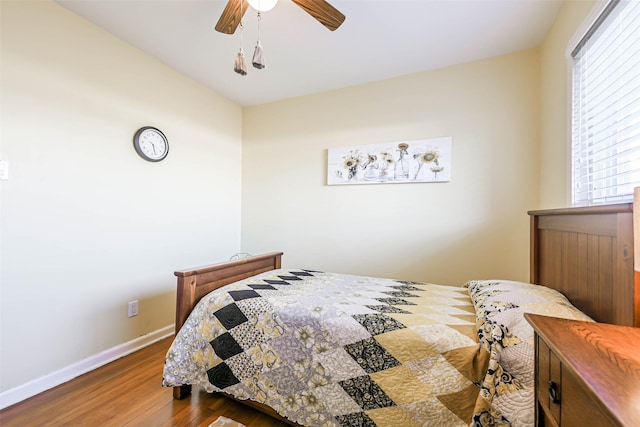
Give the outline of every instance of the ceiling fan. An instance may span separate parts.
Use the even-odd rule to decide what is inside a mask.
[[[291,0],[331,31],[335,30],[345,21],[345,16],[326,1],[324,0]],[[238,26],[248,6],[247,0],[229,0],[222,14],[215,27],[216,31],[227,34],[233,34]]]

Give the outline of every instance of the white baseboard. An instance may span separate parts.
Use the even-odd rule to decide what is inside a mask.
[[[165,327],[89,357],[52,373],[28,382],[24,384],[4,392],[0,393],[0,410],[34,396],[47,390],[69,381],[81,375],[96,369],[111,362],[150,345],[174,334],[175,325],[169,325]]]

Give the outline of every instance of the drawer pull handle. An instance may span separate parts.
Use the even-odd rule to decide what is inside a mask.
[[[558,388],[556,383],[552,381],[550,381],[548,385],[548,391],[550,400],[551,399],[552,403],[556,404],[560,402],[560,396],[559,398]]]

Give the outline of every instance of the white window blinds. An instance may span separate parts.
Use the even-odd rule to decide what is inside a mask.
[[[633,200],[634,187],[640,186],[640,0],[612,0],[573,51],[572,175],[573,206],[582,206]]]

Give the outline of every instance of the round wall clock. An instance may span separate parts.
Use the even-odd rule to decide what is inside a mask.
[[[161,161],[167,156],[169,149],[169,144],[165,135],[158,129],[150,126],[146,126],[139,129],[135,134],[133,140],[134,147],[137,153],[144,159],[148,161],[155,162]]]

